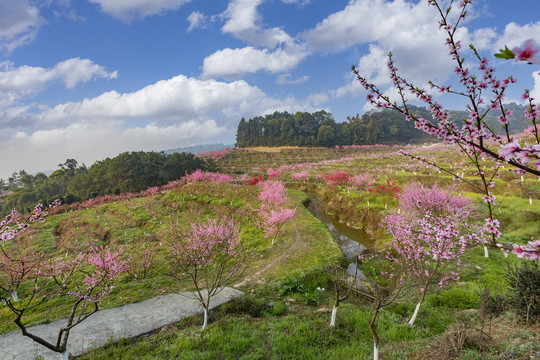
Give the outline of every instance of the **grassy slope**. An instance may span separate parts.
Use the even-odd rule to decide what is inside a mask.
[[[200,183],[189,185],[162,195],[132,199],[128,201],[110,203],[86,209],[50,216],[38,232],[34,230],[32,236],[36,238],[35,246],[55,254],[62,255],[66,252],[73,254],[89,246],[115,245],[124,247],[126,253],[144,246],[156,246],[164,254],[164,245],[170,238],[169,230],[175,222],[186,223],[194,220],[194,216],[200,217],[229,215],[242,222],[241,236],[245,242],[257,248],[260,256],[244,277],[252,277],[258,270],[265,269],[260,275],[268,281],[276,281],[296,271],[308,271],[338,261],[340,257],[340,250],[332,240],[328,230],[303,207],[304,195],[300,192],[291,191],[288,206],[298,206],[294,224],[287,225],[285,233],[275,246],[270,246],[270,239],[264,239],[262,231],[255,225],[258,218],[247,209],[254,204],[258,189],[252,186],[239,186],[228,192],[220,188],[227,185]],[[154,269],[146,279],[121,278],[118,285],[101,304],[101,308],[108,308],[144,300],[160,294],[182,291],[189,288],[189,282],[178,283]],[[25,315],[26,323],[34,325],[66,317],[70,310],[71,298],[64,296],[50,299],[46,305]],[[0,333],[17,329],[7,308],[0,306]],[[29,288],[22,287],[18,293],[22,298]],[[161,260],[156,266],[164,269],[165,263]],[[58,250],[60,243],[64,248]],[[260,280],[258,275],[253,281]]]
[[[300,206],[293,222],[287,225],[284,237],[271,248],[254,224],[245,224],[243,235],[255,242],[263,256],[245,276],[251,281],[243,287],[247,290],[253,287],[253,293],[213,313],[211,326],[203,332],[199,331],[201,318],[188,319],[162,333],[133,340],[126,340],[90,354],[83,359],[161,359],[165,358],[208,359],[328,359],[369,358],[372,350],[371,337],[366,327],[372,310],[370,306],[355,298],[343,304],[338,315],[338,327],[334,332],[328,328],[329,315],[324,308],[331,305],[333,293],[329,288],[330,274],[321,267],[326,263],[334,262],[335,249],[328,241],[328,231]],[[381,357],[389,359],[413,359],[453,324],[463,321],[472,326],[477,326],[476,312],[467,309],[478,309],[481,294],[486,287],[499,294],[506,291],[504,279],[508,267],[519,262],[515,257],[504,258],[499,251],[492,252],[490,259],[484,259],[482,249],[477,248],[467,253],[466,261],[471,264],[462,274],[467,285],[433,290],[427,297],[414,328],[404,325],[414,309],[417,294],[415,287],[403,294],[396,304],[384,309],[379,319],[378,327],[383,344]],[[343,151],[315,149],[285,150],[269,152],[234,152],[220,162],[225,170],[248,171],[253,167],[276,167],[285,163],[291,164],[354,155],[362,158],[350,163],[318,167],[318,171],[327,173],[336,170],[358,173],[371,172],[379,183],[395,179],[401,184],[416,181],[429,184],[436,182],[446,184],[454,183],[451,178],[433,173],[392,154],[381,155],[383,150],[367,151]],[[525,179],[525,187],[517,183],[520,179],[504,173],[496,189],[502,212],[499,216],[507,239],[521,243],[539,234],[540,220],[538,181]],[[539,328],[518,325],[517,319],[504,318],[506,330],[497,346],[486,352],[470,349],[450,358],[479,359],[528,358],[527,354],[538,352]],[[337,189],[345,200],[354,204],[371,195]],[[446,153],[433,152],[432,156],[438,157],[456,167],[462,160]],[[303,194],[289,190],[290,206],[302,201]],[[302,284],[301,291],[284,292],[285,283]],[[526,193],[532,189],[534,204],[529,206]],[[385,212],[383,202],[375,201],[376,211]],[[496,336],[499,330],[494,327],[492,335]],[[315,312],[315,304],[322,312]]]

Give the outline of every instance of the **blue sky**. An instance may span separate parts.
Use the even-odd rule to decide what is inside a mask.
[[[345,121],[346,116],[367,111],[365,96],[349,70],[353,64],[384,89],[390,86],[386,72],[385,54],[391,49],[401,73],[420,86],[431,80],[451,84],[453,66],[447,56],[443,34],[437,30],[437,17],[433,7],[427,7],[427,1],[337,0],[0,0],[0,179],[22,169],[32,172],[53,169],[70,157],[91,166],[94,161],[126,151],[159,150],[208,143],[234,143],[236,127],[240,119],[281,111],[314,111],[322,109],[333,113],[337,122]],[[492,54],[505,45],[520,46],[530,37],[540,44],[540,2],[536,0],[475,0],[459,36],[465,44],[474,43],[497,67],[499,76],[513,74],[518,81],[509,94],[509,100],[519,100],[523,89],[528,87],[540,100],[540,76],[538,67],[493,59]],[[450,108],[460,108],[461,104],[453,98],[440,98]]]

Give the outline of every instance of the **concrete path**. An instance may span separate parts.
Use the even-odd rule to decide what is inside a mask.
[[[171,294],[160,296],[141,302],[110,309],[100,310],[71,330],[68,342],[68,351],[74,355],[78,356],[103,345],[112,340],[143,335],[179,321],[184,318],[197,314],[199,309],[199,303],[190,292],[180,294]],[[41,356],[45,359],[61,359],[60,354],[53,352],[25,337],[24,337],[19,330],[0,335],[0,360],[33,360]],[[64,319],[50,323],[36,326],[29,329],[30,332],[50,341],[57,338],[58,330],[67,323]],[[234,298],[242,296],[243,292],[230,288],[225,288],[223,291],[211,298],[211,308],[218,307]]]

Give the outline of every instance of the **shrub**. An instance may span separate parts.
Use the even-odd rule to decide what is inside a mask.
[[[430,297],[429,301],[431,305],[439,307],[448,307],[453,308],[459,310],[469,309],[478,307],[480,301],[478,295],[463,288],[459,287],[453,288]]]
[[[255,318],[263,317],[266,312],[270,311],[270,307],[263,299],[259,299],[248,295],[236,299],[228,303],[223,306],[223,312],[226,314],[243,315],[245,314]]]
[[[531,319],[540,319],[540,268],[536,262],[522,262],[520,266],[510,270],[507,276],[507,279],[512,292],[511,301],[516,311],[525,318],[527,323]]]
[[[303,300],[306,305],[319,305],[319,295],[317,291],[312,291],[308,292],[305,292],[303,295]]]
[[[306,290],[299,277],[293,276],[289,276],[285,278],[284,278],[278,287],[278,291],[281,296],[286,295],[294,293],[304,294]]]
[[[272,314],[275,316],[280,316],[286,313],[287,309],[287,307],[285,303],[281,301],[279,301],[275,303],[272,309]]]

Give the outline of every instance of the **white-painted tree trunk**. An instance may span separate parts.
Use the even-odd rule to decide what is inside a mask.
[[[378,360],[379,358],[379,345],[374,343],[374,360]]]
[[[18,293],[17,295],[17,290],[14,290],[11,295],[12,295],[12,297],[14,301],[15,302],[19,302]]]
[[[487,246],[484,245],[484,256],[487,258],[489,258],[489,254]]]
[[[208,309],[206,308],[204,308],[204,320],[202,330],[206,329],[208,320]]]
[[[61,360],[69,360],[69,352],[66,350],[65,352],[61,353]]]
[[[335,306],[333,306],[331,318],[331,322],[330,325],[331,327],[335,327],[337,314],[337,309],[339,309]]]
[[[415,322],[417,316],[421,305],[421,303],[418,303],[416,307],[412,317],[409,322],[408,321],[409,326],[413,326]]]
[[[271,244],[272,245],[274,245],[274,242],[275,238],[273,238]]]

